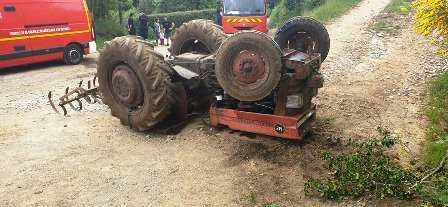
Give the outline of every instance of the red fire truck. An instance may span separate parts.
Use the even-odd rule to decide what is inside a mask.
[[[220,21],[224,32],[228,34],[232,34],[240,30],[255,30],[266,33],[268,32],[267,23],[268,25],[267,11],[267,7],[268,3],[264,0],[222,0],[220,3],[221,18]]]
[[[84,55],[96,51],[96,46],[94,39],[94,33],[92,27],[93,23],[85,0],[2,0],[0,3],[0,69],[15,66],[54,60],[63,60],[68,64],[79,64],[82,60]]]

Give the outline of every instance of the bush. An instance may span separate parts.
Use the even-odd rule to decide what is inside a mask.
[[[287,0],[281,0],[277,5],[272,11],[270,16],[270,20],[269,27],[272,28],[280,27],[287,20],[292,17],[301,15],[302,11],[302,7],[293,7],[291,8],[290,2]]]
[[[395,144],[397,140],[387,130],[379,129],[381,135],[381,139],[374,139],[355,145],[353,152],[345,154],[337,155],[326,153],[322,157],[329,165],[329,169],[332,174],[332,178],[328,179],[310,179],[305,186],[305,190],[308,195],[317,195],[334,200],[341,200],[348,197],[360,197],[367,193],[375,195],[379,198],[394,197],[407,200],[415,198],[420,192],[421,186],[415,185],[419,179],[412,173],[401,168],[384,153]]]
[[[118,21],[111,18],[109,19],[97,19],[95,22],[95,29],[96,35],[106,37],[110,37],[123,36],[125,33],[126,35],[126,28],[118,23]]]
[[[303,7],[306,9],[311,9],[315,8],[324,4],[327,0],[304,0],[303,3]]]
[[[416,27],[417,31],[426,36],[433,36],[433,40],[441,46],[441,54],[448,56],[448,0],[417,0],[412,3],[416,11]]]
[[[207,19],[215,21],[216,19],[216,14],[217,14],[215,9],[209,9],[205,10],[187,11],[169,13],[165,13],[153,14],[149,15],[150,19],[150,24],[151,28],[152,26],[157,18],[158,18],[162,21],[164,17],[167,17],[169,21],[170,21],[174,22],[176,26],[179,26],[186,22],[196,19]]]
[[[325,3],[320,6],[315,8],[316,9],[310,10],[305,12],[305,15],[313,17],[321,21],[325,22],[337,17],[340,16],[348,11],[354,6],[358,4],[362,0],[327,0]]]
[[[285,21],[292,17],[301,15],[313,17],[321,21],[328,21],[339,16],[343,14],[349,10],[354,6],[362,0],[280,0],[279,2],[272,12],[270,18],[270,28],[280,27]],[[297,2],[293,7],[291,4],[291,2]]]

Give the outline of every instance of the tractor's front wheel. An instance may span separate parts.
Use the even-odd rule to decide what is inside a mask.
[[[144,131],[150,129],[157,124],[163,121],[169,114],[175,100],[170,76],[173,72],[172,68],[165,62],[163,56],[153,51],[152,46],[137,38],[127,37],[118,37],[106,44],[104,49],[99,58],[98,71],[98,80],[100,85],[99,89],[103,96],[103,102],[110,107],[112,115],[120,119],[122,123],[140,131]]]

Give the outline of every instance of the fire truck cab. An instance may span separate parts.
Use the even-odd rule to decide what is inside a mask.
[[[223,28],[223,31],[227,34],[232,34],[238,31],[243,30],[256,30],[264,33],[268,33],[268,27],[267,8],[268,2],[264,0],[219,0],[220,14],[220,22]]]

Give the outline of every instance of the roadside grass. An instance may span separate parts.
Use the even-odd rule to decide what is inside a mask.
[[[429,99],[428,104],[426,108],[426,115],[429,121],[429,125],[427,133],[427,141],[425,159],[428,164],[433,167],[435,166],[446,156],[448,148],[448,73],[446,73],[431,83],[429,90]]]
[[[425,147],[425,153],[424,158],[427,165],[432,168],[436,168],[441,167],[438,173],[428,181],[424,189],[424,197],[427,202],[436,206],[448,206],[448,165],[445,161],[444,165],[440,165],[448,153],[448,73],[445,73],[431,83],[428,92],[428,101],[425,112],[429,122],[427,133],[427,139]]]
[[[376,17],[374,22],[370,24],[369,28],[376,33],[381,33],[391,35],[398,35],[402,27],[402,20],[401,16],[410,14],[411,8],[411,4],[410,0],[392,0],[392,2],[386,6],[382,13]]]
[[[110,40],[111,38],[112,40],[112,37],[100,36],[96,36],[96,41],[97,47],[98,49],[102,49],[104,46],[105,42]]]
[[[346,13],[360,2],[363,0],[327,0],[324,4],[316,8],[309,11],[304,12],[304,16],[310,16],[324,22],[327,22]]]
[[[376,21],[375,22],[370,28],[376,32],[378,33],[380,32],[390,34],[395,33],[398,29],[399,31],[400,27],[392,24],[391,22],[385,19],[378,19],[380,20]]]
[[[322,4],[317,6],[313,8],[301,8],[294,10],[288,10],[284,4],[283,5],[281,0],[279,4],[272,12],[270,17],[270,21],[269,28],[275,28],[280,26],[286,21],[290,18],[296,16],[309,16],[317,19],[322,22],[327,22],[341,16],[347,12],[363,0],[321,0]]]
[[[428,100],[424,111],[428,119],[427,140],[424,151],[424,157],[414,170],[407,170],[401,167],[391,159],[388,152],[395,143],[390,133],[384,130],[380,130],[381,139],[372,139],[360,144],[355,144],[351,152],[339,154],[331,153],[324,153],[323,158],[327,163],[330,176],[325,178],[312,178],[306,183],[305,188],[307,195],[316,196],[338,201],[348,198],[354,198],[367,195],[375,195],[378,199],[389,197],[405,200],[412,200],[424,207],[443,206],[448,207],[448,72],[431,82],[428,88]],[[370,27],[373,31],[394,34],[400,31],[402,21],[408,19],[401,16],[411,13],[411,5],[410,0],[393,0]]]
[[[408,14],[411,10],[411,0],[394,0],[389,4],[388,4],[384,11],[384,12],[391,13],[404,14]]]

